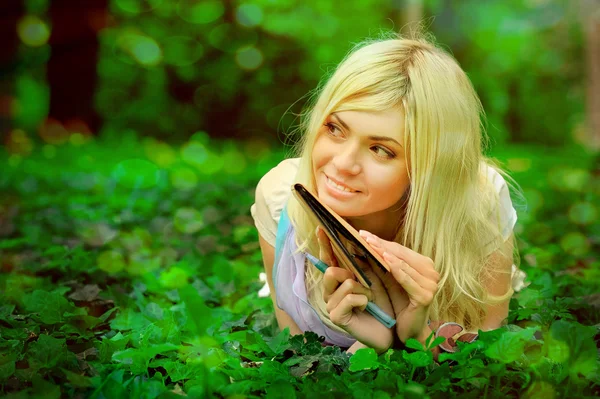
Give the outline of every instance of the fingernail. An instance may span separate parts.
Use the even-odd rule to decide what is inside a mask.
[[[384,251],[382,255],[383,257],[386,261],[392,260],[391,259],[391,255],[389,253],[385,252]]]
[[[360,235],[365,238],[366,238],[370,235],[369,234],[367,231],[363,230],[359,230],[359,235]]]

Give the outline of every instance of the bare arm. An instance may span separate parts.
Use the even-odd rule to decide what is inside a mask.
[[[291,316],[277,306],[272,274],[275,254],[275,250],[259,233],[259,242],[262,254],[264,266],[271,297],[274,307],[279,328],[282,330],[286,327],[289,327],[290,333],[292,335],[303,334],[303,332],[297,325]]]
[[[500,271],[495,273],[485,281],[483,283],[488,293],[494,296],[501,296],[507,293],[511,288],[512,275],[511,275],[513,260],[511,255],[513,250],[513,240],[512,235],[504,242],[502,247],[498,249],[489,256],[488,265]],[[509,311],[510,297],[502,302],[494,305],[488,305],[486,309],[487,315],[480,329],[483,331],[493,330],[499,328],[506,323]],[[426,326],[418,340],[424,344],[427,338],[432,332],[431,326]],[[432,350],[436,360],[441,352],[439,347],[434,347]],[[434,328],[438,328],[441,322],[436,322],[432,324]]]
[[[491,254],[488,263],[496,268],[498,268],[502,271],[497,273],[488,281],[484,281],[484,285],[489,294],[496,296],[500,296],[506,294],[511,288],[512,274],[511,276],[513,260],[512,256],[513,250],[513,238],[512,234],[504,243],[502,247]],[[487,315],[481,330],[486,331],[499,328],[506,323],[509,311],[510,297],[501,303],[487,306]],[[507,257],[503,254],[510,254],[511,256]]]

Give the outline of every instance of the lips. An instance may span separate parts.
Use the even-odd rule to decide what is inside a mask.
[[[353,192],[360,192],[360,191],[355,189],[332,177],[327,175],[324,175],[332,181],[339,186],[346,188],[352,191]]]

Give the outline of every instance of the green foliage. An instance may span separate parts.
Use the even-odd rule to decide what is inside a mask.
[[[200,127],[232,137],[254,137],[259,132],[272,132],[266,135],[275,139],[275,132],[287,131],[298,122],[294,115],[321,79],[329,75],[353,44],[387,30],[407,32],[408,7],[422,7],[422,21],[442,45],[448,48],[465,69],[482,99],[489,122],[488,131],[496,141],[522,141],[562,145],[581,133],[585,117],[584,48],[583,28],[568,2],[554,1],[535,2],[518,0],[508,2],[503,0],[448,2],[433,0],[413,4],[364,0],[347,2],[344,7],[336,7],[327,2],[290,0],[283,2],[256,0],[241,2],[203,1],[135,1],[111,0],[111,12],[117,23],[101,31],[98,69],[99,89],[95,100],[96,108],[105,120],[105,134],[131,128],[163,138],[185,138]]]
[[[43,150],[12,164],[8,155],[0,152],[0,191],[0,305],[0,393],[12,397],[72,397],[111,398],[148,397],[318,397],[323,396],[373,398],[404,397],[590,397],[599,394],[600,376],[597,347],[600,318],[598,303],[598,213],[594,211],[600,195],[588,154],[537,150],[526,147],[508,147],[496,154],[515,170],[530,207],[527,212],[519,206],[518,241],[529,286],[512,297],[507,327],[480,333],[479,339],[469,344],[458,342],[459,352],[442,354],[436,363],[430,350],[441,342],[431,335],[425,345],[411,338],[405,347],[377,355],[373,349],[361,349],[351,356],[339,347],[323,345],[323,338],[313,333],[291,336],[289,330],[278,331],[270,298],[258,298],[262,260],[249,210],[257,180],[283,156],[267,148],[265,159],[245,159],[249,166],[240,173],[205,171],[210,155],[226,152],[246,154],[253,143],[212,142],[200,134],[179,147],[151,140],[138,140],[132,135],[123,137],[118,146],[98,139],[79,147],[69,144],[56,148],[56,158],[48,159]],[[566,245],[561,242],[568,233],[585,236],[586,246]],[[182,184],[182,175],[173,176],[184,167],[196,177]],[[122,2],[130,8],[139,2]]]

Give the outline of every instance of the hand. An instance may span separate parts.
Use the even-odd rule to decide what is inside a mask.
[[[385,288],[382,283],[371,269],[365,271],[372,284],[371,289],[367,289],[358,282],[352,272],[340,267],[337,267],[338,263],[328,238],[324,231],[319,228],[317,234],[320,249],[319,258],[329,266],[324,274],[323,283],[323,297],[331,321],[349,333],[360,342],[375,349],[379,353],[386,351],[393,344],[393,330],[384,326],[368,312],[364,312],[369,299],[389,314],[393,314],[393,309]]]
[[[390,267],[391,273],[383,273],[380,269],[376,271],[387,291],[393,306],[396,318],[396,332],[399,338],[403,342],[410,338],[414,338],[423,341],[427,338],[423,334],[426,329],[429,316],[429,308],[438,290],[440,275],[435,269],[431,259],[395,242],[384,240],[368,232],[360,230],[360,234],[377,253],[381,255]]]

